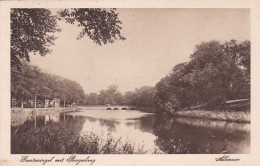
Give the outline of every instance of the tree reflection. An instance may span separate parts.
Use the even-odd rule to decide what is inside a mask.
[[[154,129],[154,133],[157,137],[156,141],[156,145],[162,150],[167,153],[190,153],[194,154],[199,153],[217,153],[215,154],[223,153],[249,153],[250,136],[250,132],[247,130],[241,130],[241,127],[234,125],[232,131],[236,132],[230,132],[227,130],[233,127],[226,128],[224,125],[222,128],[218,128],[210,123],[201,121],[200,125],[192,123],[192,119],[170,118],[166,116],[157,116],[155,123],[153,125]],[[217,122],[212,124],[215,124],[219,122]]]
[[[60,143],[65,142],[69,143],[72,136],[78,134],[82,129],[83,124],[86,120],[85,117],[73,117],[69,115],[63,114],[50,114],[52,115],[36,116],[31,117],[33,118],[28,118],[24,123],[17,126],[11,126],[11,153],[19,154],[28,153],[58,153],[62,151],[62,145],[55,145],[49,143],[53,142]]]
[[[190,153],[195,154],[200,153],[204,154],[213,153],[217,154],[224,153],[249,153],[250,149],[250,124],[234,123],[219,121],[170,117],[166,115],[155,115],[133,119],[121,120],[102,119],[84,116],[74,116],[62,113],[60,114],[56,114],[40,116],[35,116],[24,118],[20,118],[22,122],[18,122],[19,118],[16,119],[11,127],[11,152],[20,154],[25,153],[69,153],[69,148],[74,146],[81,150],[79,139],[85,133],[93,131],[99,134],[104,132],[104,134],[99,135],[101,140],[105,138],[107,133],[111,133],[115,139],[126,139],[135,143],[143,143],[147,148],[155,147],[166,153]],[[74,152],[80,153],[82,152],[74,149]],[[66,144],[66,150],[64,150],[64,144]]]

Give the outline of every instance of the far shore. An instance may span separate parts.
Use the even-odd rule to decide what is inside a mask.
[[[211,120],[224,121],[236,122],[243,123],[250,123],[250,111],[225,111],[217,110],[211,111],[200,109],[196,109],[198,110],[182,110],[169,113],[166,113],[171,116],[182,117]],[[43,115],[51,113],[69,112],[73,112],[78,111],[81,109],[77,107],[60,107],[58,108],[11,108],[11,112],[12,116],[19,115]],[[145,112],[149,112],[151,110],[152,114],[156,112],[149,107],[149,108],[145,109],[143,108],[138,110],[140,110]]]

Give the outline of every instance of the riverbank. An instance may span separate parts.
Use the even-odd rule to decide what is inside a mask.
[[[250,123],[234,123],[223,121],[206,120],[198,119],[174,117],[167,115],[148,115],[140,111],[122,110],[109,111],[105,110],[83,110],[79,112],[63,113],[54,113],[43,116],[29,116],[28,119],[17,119],[17,121],[11,124],[11,152],[14,154],[45,154],[49,153],[54,154],[88,154],[92,153],[97,154],[119,154],[138,153],[136,154],[146,153],[150,154],[154,153],[187,154],[185,153],[198,154],[206,154],[210,153],[219,154],[223,152],[230,153],[250,153]],[[136,117],[132,116],[137,113],[148,116]]]
[[[171,113],[171,115],[179,117],[195,118],[200,119],[216,120],[223,121],[237,122],[246,123],[250,123],[250,113],[249,111],[243,112],[245,111],[221,111],[215,110],[216,111],[201,110],[194,110],[190,111],[184,110],[186,111],[178,111]]]
[[[20,114],[25,115],[29,115],[37,113],[37,115],[46,114],[57,112],[66,112],[77,111],[80,109],[76,107],[60,107],[58,108],[11,108],[11,115],[16,115]]]

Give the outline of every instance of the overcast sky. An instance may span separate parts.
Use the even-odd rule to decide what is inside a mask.
[[[194,50],[195,45],[205,41],[215,40],[224,41],[234,39],[241,41],[250,39],[250,11],[246,9],[118,9],[119,17],[122,22],[122,34],[127,40],[101,46],[95,44],[90,39],[86,37],[80,40],[75,39],[81,30],[75,26],[60,21],[59,24],[63,31],[55,35],[59,38],[55,42],[55,46],[52,47],[52,53],[43,57],[36,55],[31,55],[31,60],[32,64],[37,65],[45,71],[79,82],[86,93],[97,92],[112,84],[117,84],[122,93],[146,85],[153,86],[162,78],[171,71],[176,64],[183,62],[188,61],[190,55]]]

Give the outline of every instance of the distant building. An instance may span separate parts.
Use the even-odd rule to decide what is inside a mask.
[[[60,107],[60,99],[58,98],[54,98],[51,100],[48,99],[44,100],[37,100],[36,104],[37,108],[44,108],[44,107],[48,108],[52,107],[50,108],[56,108]],[[18,100],[14,98],[12,98],[11,101],[11,105],[12,107],[29,108],[34,108],[35,106],[35,102],[32,98],[32,100],[24,100],[23,102],[20,100]]]
[[[56,107],[54,108],[60,107],[60,99],[58,98],[53,98],[52,103],[52,107]]]

